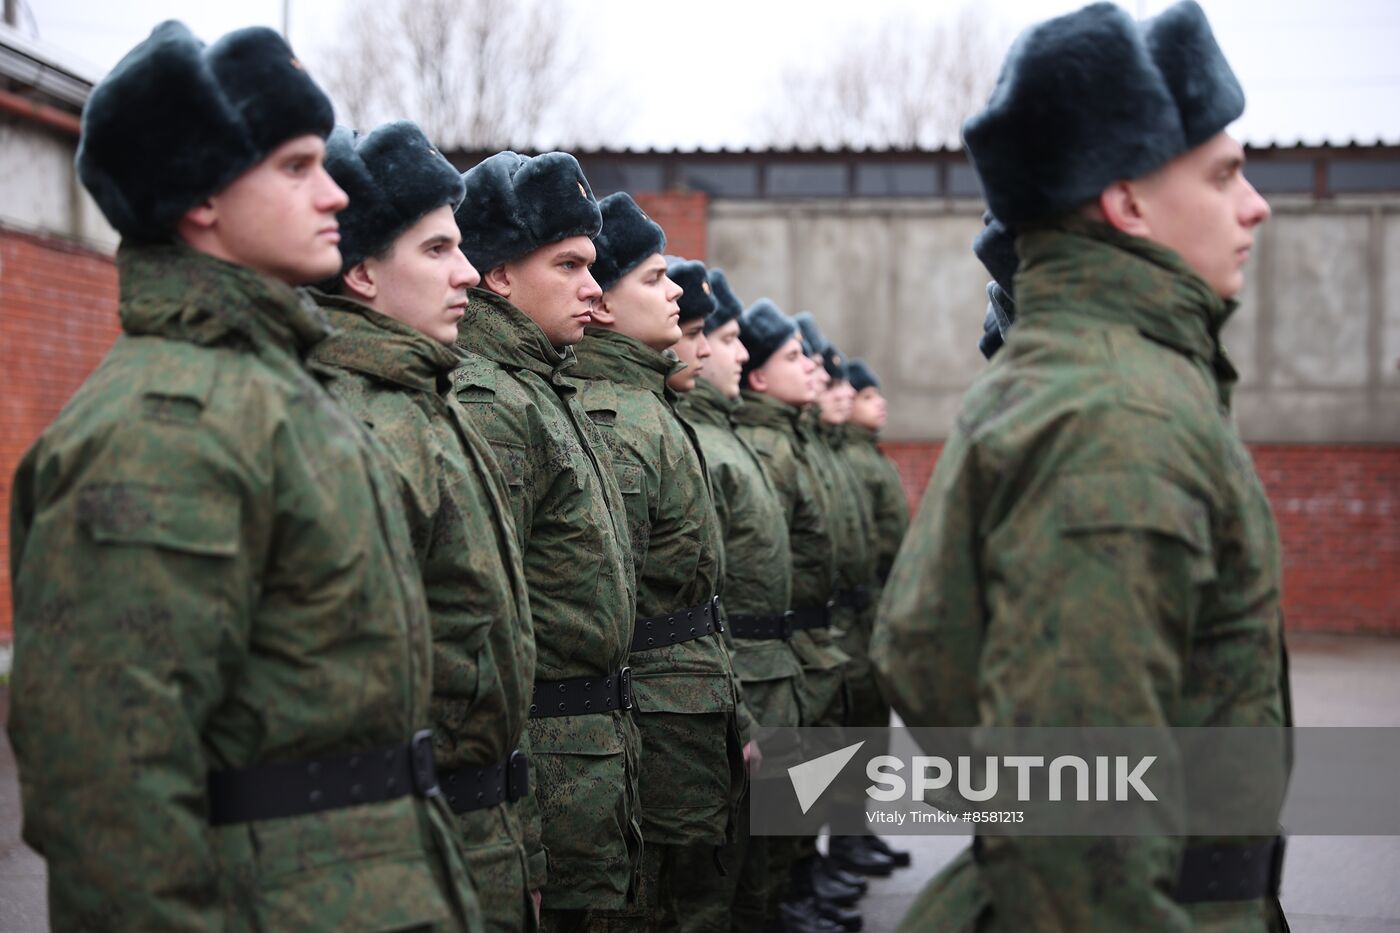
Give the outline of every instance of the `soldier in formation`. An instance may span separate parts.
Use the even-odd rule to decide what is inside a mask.
[[[163,23],[95,88],[83,116],[79,175],[119,234],[122,337],[24,459],[13,484],[11,547],[17,641],[10,731],[20,767],[26,840],[47,859],[53,928],[857,931],[867,881],[909,861],[866,829],[860,799],[829,801],[830,846],[748,832],[748,781],[781,778],[793,750],[758,742],[760,727],[888,725],[891,703],[911,725],[1278,725],[1287,721],[1276,536],[1263,491],[1227,415],[1234,372],[1219,342],[1253,230],[1269,209],[1243,178],[1241,148],[1223,132],[1244,100],[1199,8],[1187,0],[1142,25],[1103,3],[1032,29],[1014,46],[990,101],[965,132],[991,211],[974,249],[993,274],[982,351],[997,358],[969,392],[912,532],[900,475],[875,444],[887,416],[877,375],[830,344],[808,313],[793,319],[765,298],[744,309],[723,272],[666,252],[665,234],[626,193],[598,201],[572,155],[498,153],[460,175],[412,123],[334,130],[331,106],[279,35],[242,29],[207,47],[179,23]],[[1103,840],[982,837],[920,896],[905,929],[1285,929],[1277,903],[1278,840],[1113,839],[1115,885],[1100,884]]]

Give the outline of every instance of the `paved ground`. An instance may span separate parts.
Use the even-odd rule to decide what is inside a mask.
[[[1400,837],[1295,837],[1290,839],[1282,899],[1294,933],[1400,933]],[[1400,726],[1400,640],[1351,637],[1298,637],[1291,640],[1295,713],[1299,725],[1349,725]],[[43,862],[19,841],[20,815],[14,760],[6,738],[0,735],[0,932],[17,933],[46,930]],[[965,837],[903,837],[896,841],[914,851],[914,865],[885,880],[876,880],[862,906],[870,933],[892,930],[924,883],[967,844]],[[8,717],[8,693],[0,686],[0,722]]]

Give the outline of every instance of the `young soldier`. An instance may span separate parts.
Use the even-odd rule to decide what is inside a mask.
[[[465,255],[482,274],[481,286],[473,290],[456,346],[464,356],[453,378],[457,398],[491,446],[504,476],[522,549],[538,656],[528,729],[549,876],[543,896],[542,925],[550,931],[586,927],[590,911],[624,909],[634,900],[641,854],[637,779],[639,746],[627,659],[632,642],[636,592],[625,508],[605,442],[578,403],[574,386],[564,378],[576,363],[573,346],[581,339],[601,292],[589,271],[601,222],[600,212],[575,158],[562,152],[530,157],[502,151],[465,173],[466,197],[456,214]]]
[[[791,619],[795,631],[791,642],[803,666],[803,726],[842,726],[847,713],[847,691],[843,667],[850,658],[839,648],[830,629],[837,556],[824,482],[801,436],[804,409],[815,400],[814,365],[804,353],[796,322],[766,299],[760,299],[740,317],[740,336],[750,357],[742,368],[742,403],[734,413],[739,435],[757,451],[784,507],[793,565]],[[801,838],[770,843],[770,862],[780,863],[785,876],[791,871],[791,895],[783,910],[793,923],[805,922],[820,907],[850,925],[860,918],[830,905],[850,906],[860,895],[859,887],[820,873],[813,839]]]
[[[392,473],[377,446],[306,371],[301,357],[329,332],[324,319],[292,286],[323,279],[341,267],[335,214],[347,200],[320,164],[333,119],[330,103],[276,33],[263,27],[236,31],[207,48],[181,23],[162,23],[95,88],[86,106],[77,166],[81,179],[123,239],[118,254],[122,335],[105,360],[25,457],[15,478],[11,538],[17,639],[10,730],[20,769],[27,841],[47,859],[51,926],[68,929],[213,929],[480,928],[476,904],[433,773],[428,711],[432,646],[423,591]]]
[[[505,486],[488,445],[447,390],[459,357],[453,347],[477,272],[458,248],[460,234],[453,213],[465,193],[460,175],[411,122],[388,123],[364,136],[339,126],[327,141],[326,168],[352,200],[339,214],[341,271],[316,298],[336,331],[312,350],[311,369],[325,377],[328,390],[381,440],[394,462],[427,598],[434,639],[432,721],[440,785],[457,821],[488,930],[517,931],[534,927],[525,839],[538,850],[538,811],[525,814],[529,767],[521,746],[534,674],[534,645],[522,564]]]
[[[994,216],[1017,230],[1016,319],[993,363],[971,387],[885,592],[873,654],[893,703],[910,726],[1280,726],[1287,722],[1278,541],[1267,498],[1228,413],[1235,375],[1218,335],[1235,302],[1254,229],[1270,211],[1242,174],[1243,149],[1222,130],[1242,113],[1243,95],[1198,6],[1188,1],[1139,26],[1117,7],[1102,3],[1034,27],[1015,43],[986,109],[965,124],[966,141]],[[977,845],[931,884],[904,922],[907,929],[1268,930],[1286,928],[1277,903],[1279,840],[1232,839],[1213,844],[1175,837],[1051,838],[978,836]],[[1285,763],[1261,759],[1263,782],[1278,786]]]
[[[791,601],[792,561],[784,507],[753,449],[737,434],[732,416],[739,403],[741,370],[749,357],[739,336],[739,316],[743,309],[721,269],[705,271],[699,263],[685,263],[670,274],[683,287],[682,310],[697,291],[711,298],[712,310],[702,319],[710,353],[701,377],[679,408],[695,431],[708,465],[724,546],[723,596],[726,631],[747,710],[758,726],[790,728],[801,726],[802,666],[791,645],[792,628],[786,613]],[[786,880],[770,872],[769,837],[749,836],[747,799],[741,805],[738,837],[723,857],[729,870],[722,896],[716,898],[725,917],[719,929],[755,933],[771,928],[775,921],[776,890]],[[691,285],[692,265],[702,275]],[[785,780],[785,772],[776,769],[774,776]],[[761,780],[751,763],[750,775]]]
[[[863,359],[848,362],[847,375],[855,394],[847,427],[846,459],[863,486],[873,519],[876,581],[871,600],[876,604],[902,542],[909,523],[908,503],[899,473],[893,462],[877,446],[878,437],[886,422],[887,408],[878,379]]]
[[[704,899],[695,895],[706,879],[678,872],[684,850],[700,847],[710,856],[709,873],[716,873],[713,852],[731,836],[734,810],[744,786],[742,746],[735,716],[736,691],[717,616],[721,541],[704,465],[691,431],[674,413],[675,392],[666,385],[680,363],[667,350],[681,338],[678,301],[682,291],[667,275],[664,232],[623,192],[599,202],[603,220],[593,273],[603,293],[577,352],[580,402],[606,439],[626,506],[637,579],[637,618],[629,662],[643,752],[640,778],[644,848],[643,897],[622,919],[638,929],[695,928]]]

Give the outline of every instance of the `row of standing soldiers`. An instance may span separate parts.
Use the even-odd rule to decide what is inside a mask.
[[[747,781],[763,771],[756,727],[888,723],[867,655],[874,607],[908,519],[900,477],[874,444],[885,410],[875,375],[765,300],[743,309],[720,272],[665,253],[665,233],[624,193],[597,201],[573,156],[498,154],[460,175],[410,122],[391,123],[363,135],[334,125],[330,105],[279,36],[266,29],[239,30],[209,48],[175,22],[161,25],[92,92],[77,164],[83,181],[118,231],[122,337],[24,459],[14,480],[11,539],[17,637],[10,730],[19,763],[28,842],[48,860],[50,921],[55,929],[732,929],[857,930],[864,879],[908,860],[874,837],[834,838],[826,857],[808,840],[757,839],[746,832]]]

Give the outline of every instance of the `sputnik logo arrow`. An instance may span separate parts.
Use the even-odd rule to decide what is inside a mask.
[[[805,815],[864,744],[863,741],[789,768],[788,772],[803,814]]]

